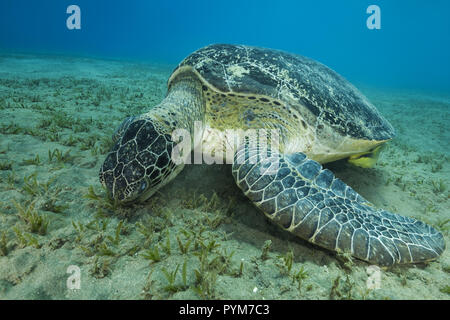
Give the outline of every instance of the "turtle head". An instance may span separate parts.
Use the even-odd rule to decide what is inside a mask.
[[[182,165],[177,165],[171,160],[171,156],[173,144],[170,134],[166,133],[155,119],[151,119],[140,116],[141,117],[130,117],[125,119],[113,135],[113,139],[115,143],[101,167],[100,172],[100,180],[102,184],[107,190],[112,198],[124,203],[137,202],[142,202],[146,200],[150,197],[160,188],[175,177],[182,169]]]

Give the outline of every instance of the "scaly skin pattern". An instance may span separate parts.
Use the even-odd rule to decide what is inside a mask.
[[[383,266],[399,263],[413,263],[435,259],[445,250],[443,235],[425,223],[376,208],[315,161],[307,158],[306,154],[317,161],[328,162],[371,150],[394,136],[394,129],[356,88],[329,68],[308,58],[269,49],[230,45],[212,45],[194,52],[180,64],[169,79],[167,96],[161,103],[144,114],[126,119],[114,134],[115,144],[107,156],[100,170],[100,180],[113,197],[123,203],[143,202],[182,171],[183,165],[173,163],[171,154],[175,147],[171,133],[176,129],[186,129],[194,141],[196,121],[211,127],[199,133],[200,138],[211,129],[278,129],[280,140],[279,150],[284,154],[272,153],[268,159],[257,159],[262,148],[250,146],[250,141],[241,144],[235,153],[232,171],[238,185],[252,202],[271,219],[283,228],[308,241],[331,250],[349,252],[357,258]],[[224,141],[210,139],[214,151],[224,146]],[[230,135],[231,140],[242,140],[240,136]]]
[[[171,135],[174,128],[185,129],[193,135],[195,121],[204,121],[205,106],[202,96],[201,84],[198,80],[189,76],[180,77],[171,89],[164,100],[145,114],[125,119],[114,134],[115,144],[107,156],[100,170],[100,181],[109,191],[112,197],[122,202],[143,201],[147,199],[158,189],[172,180],[183,168],[183,164],[176,165],[172,160],[172,150],[175,145]]]
[[[438,257],[445,249],[445,243],[442,234],[429,225],[417,220],[377,209],[334,175],[327,169],[323,169],[319,163],[309,159],[302,152],[286,155],[273,154],[263,162],[257,158],[259,151],[257,146],[251,147],[247,144],[243,144],[236,154],[232,172],[237,184],[249,199],[272,220],[285,229],[299,237],[324,248],[336,251],[350,252],[355,257],[380,266],[387,266],[399,263],[414,263],[432,260]]]

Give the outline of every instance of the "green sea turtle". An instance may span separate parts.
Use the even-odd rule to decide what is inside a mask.
[[[282,228],[312,243],[330,250],[349,252],[357,258],[379,265],[391,265],[397,263],[413,263],[435,259],[445,250],[443,235],[423,222],[376,208],[320,164],[346,158],[355,164],[365,167],[373,163],[381,145],[395,136],[393,127],[357,89],[342,77],[324,65],[305,57],[276,50],[240,45],[216,44],[202,48],[185,58],[176,68],[168,81],[168,91],[164,100],[145,114],[126,118],[116,132],[114,146],[107,156],[100,170],[100,180],[113,197],[124,203],[146,200],[158,189],[173,179],[185,166],[172,158],[178,143],[172,134],[175,129],[186,129],[193,149],[202,142],[204,150],[216,155],[231,145],[232,173],[238,186],[253,203]],[[253,135],[244,136],[248,129],[266,129],[265,133],[278,132],[279,144],[269,143],[263,146]],[[266,158],[260,156],[262,150],[266,151]]]

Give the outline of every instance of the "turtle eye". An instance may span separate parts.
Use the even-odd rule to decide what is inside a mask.
[[[147,187],[147,182],[145,180],[141,183],[140,188],[140,190],[141,192],[145,190]]]

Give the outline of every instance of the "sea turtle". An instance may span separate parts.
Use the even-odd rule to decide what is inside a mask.
[[[124,203],[145,201],[158,189],[173,179],[185,166],[174,158],[174,150],[180,153],[179,142],[192,143],[187,152],[201,144],[214,157],[228,147],[233,151],[225,151],[226,159],[233,159],[232,174],[237,184],[247,197],[273,221],[286,230],[312,243],[330,250],[348,252],[360,259],[383,266],[399,263],[413,263],[435,259],[445,250],[443,234],[423,222],[376,208],[320,164],[347,158],[354,164],[366,167],[373,163],[381,145],[395,136],[394,129],[361,92],[340,75],[324,65],[306,57],[276,50],[242,45],[216,44],[199,49],[185,58],[175,69],[168,81],[168,91],[164,100],[146,113],[125,119],[114,135],[115,144],[107,156],[100,170],[100,180],[113,197]],[[178,139],[175,129],[184,129],[190,134]],[[260,129],[264,134],[245,134],[250,129]],[[264,144],[257,138],[270,136],[269,143]],[[279,144],[271,138],[278,135]]]

